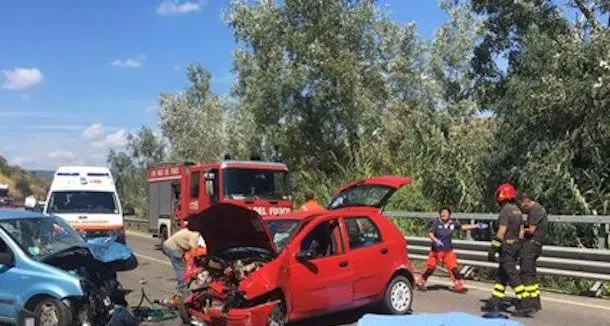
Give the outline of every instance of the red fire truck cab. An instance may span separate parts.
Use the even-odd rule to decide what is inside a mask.
[[[291,211],[293,206],[288,170],[285,164],[277,162],[225,160],[217,163],[196,164],[192,163],[170,164],[148,169],[148,198],[149,232],[163,241],[180,228],[185,226],[184,221],[189,215],[199,212],[215,204],[222,203],[231,203],[247,207],[256,211],[262,216],[269,215],[280,215]]]

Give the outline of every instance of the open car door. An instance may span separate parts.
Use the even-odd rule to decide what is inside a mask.
[[[407,177],[392,175],[381,176],[363,179],[349,183],[335,192],[326,209],[330,210],[347,207],[352,207],[365,206],[377,208],[381,208],[385,206],[392,195],[403,186],[412,183],[412,179]]]

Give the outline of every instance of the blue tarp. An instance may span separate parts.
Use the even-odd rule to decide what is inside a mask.
[[[357,326],[378,326],[382,325],[387,326],[466,326],[525,326],[522,324],[514,321],[503,319],[487,319],[479,316],[458,312],[452,312],[435,314],[427,313],[408,315],[388,315],[366,314],[358,320]]]
[[[120,243],[116,241],[115,237],[96,237],[96,238],[87,239],[86,243],[92,254],[96,260],[106,263],[124,260],[129,260],[132,255],[132,251],[130,247],[126,245]]]

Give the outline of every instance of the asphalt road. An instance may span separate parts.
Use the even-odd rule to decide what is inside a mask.
[[[136,270],[120,273],[119,278],[125,289],[132,291],[127,297],[131,305],[136,305],[140,300],[142,286],[149,298],[154,299],[170,298],[175,283],[173,279],[173,271],[168,259],[154,246],[159,241],[146,235],[130,233],[127,241],[134,251],[139,261],[139,266]],[[606,326],[610,325],[610,300],[597,299],[542,292],[542,298],[543,310],[533,318],[511,318],[528,326],[554,326],[569,325]],[[490,284],[466,281],[466,287],[470,290],[465,294],[457,294],[447,290],[447,286],[451,284],[448,279],[437,277],[431,277],[429,281],[429,290],[425,292],[416,291],[414,299],[413,308],[415,314],[429,313],[463,312],[476,315],[480,315],[481,300],[488,298],[490,294]],[[356,325],[359,318],[364,314],[370,311],[360,309],[305,321],[291,326],[325,326]],[[177,319],[172,321],[158,323],[155,325],[182,325]],[[512,295],[509,289],[507,295]]]

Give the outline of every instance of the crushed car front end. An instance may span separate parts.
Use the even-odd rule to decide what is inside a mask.
[[[188,293],[182,298],[181,313],[184,322],[202,321],[209,325],[248,325],[252,326],[263,325],[284,325],[286,313],[284,297],[282,287],[287,277],[286,254],[277,254],[277,248],[262,220],[255,211],[230,204],[219,204],[190,219],[188,224],[190,229],[201,232],[205,240],[207,248],[207,254],[188,259],[184,279],[188,286]]]

